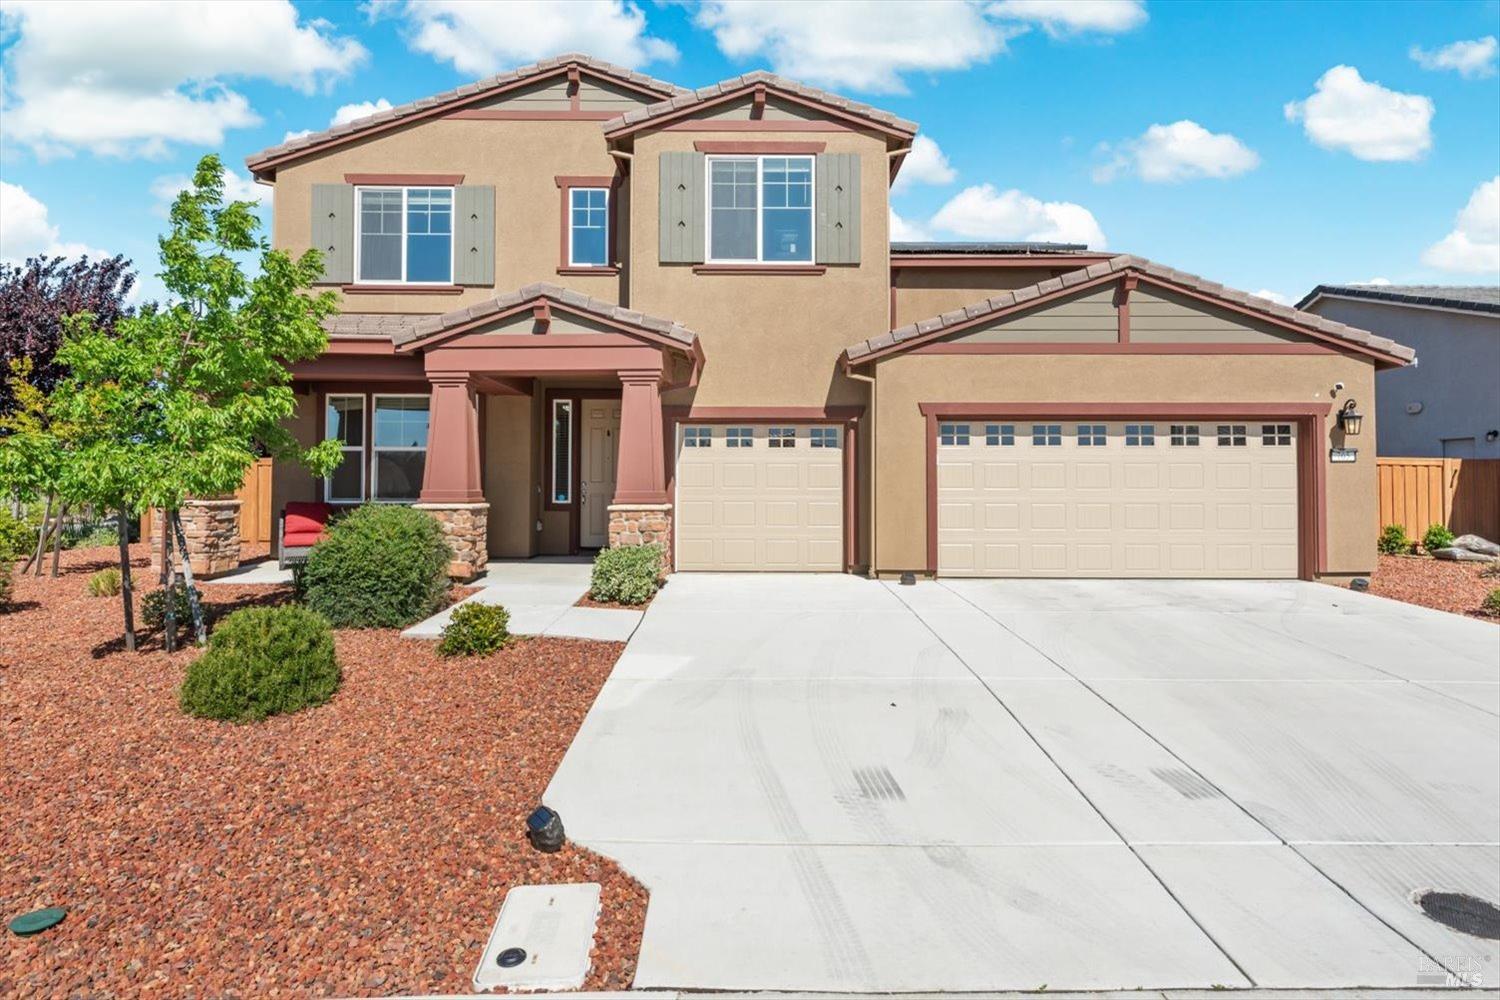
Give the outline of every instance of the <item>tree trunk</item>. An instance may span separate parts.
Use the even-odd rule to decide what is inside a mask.
[[[45,549],[45,545],[54,497],[53,493],[49,492],[44,510],[44,515],[39,525],[37,543],[32,555],[22,569],[23,575],[35,566],[37,576],[41,576],[41,562]]]
[[[60,555],[64,539],[63,527],[68,508],[67,503],[59,505],[59,510],[53,534],[53,541],[52,564],[50,576],[56,579],[59,575],[59,569]]]
[[[184,531],[181,525],[178,511],[174,510],[170,513],[171,528],[177,540],[184,573],[197,644],[201,646],[206,642],[206,628],[197,590],[195,586],[190,561],[187,554],[187,545]]]
[[[162,551],[162,576],[164,584],[163,644],[167,653],[176,652],[175,578],[171,569],[172,543],[171,533],[167,525],[167,513],[163,512]]]
[[[125,630],[124,635],[125,649],[132,652],[136,650],[136,636],[135,632],[128,532],[128,515],[123,507],[118,511],[117,526],[118,524],[121,586]]]

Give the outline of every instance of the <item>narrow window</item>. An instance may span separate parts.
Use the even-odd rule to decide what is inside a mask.
[[[752,428],[746,427],[730,427],[725,430],[725,445],[729,448],[748,448],[752,446],[753,436]]]
[[[1078,425],[1076,433],[1078,446],[1104,446],[1106,442],[1106,425]]]
[[[1014,425],[988,424],[985,430],[986,446],[1014,446],[1014,436],[1015,430]]]
[[[1264,424],[1262,428],[1262,445],[1267,446],[1289,446],[1291,442],[1291,426],[1287,424]]]
[[[552,451],[552,466],[550,472],[550,487],[551,503],[568,505],[571,501],[572,477],[572,429],[573,405],[570,399],[555,399],[552,404],[551,427]]]
[[[1155,441],[1153,424],[1142,424],[1140,425],[1126,425],[1126,438],[1125,443],[1127,447],[1145,447],[1154,446]]]
[[[838,448],[838,429],[833,427],[814,427],[809,430],[810,448]]]
[[[763,205],[762,230],[762,260],[770,262],[811,262],[812,232],[812,183],[813,161],[808,157],[767,157],[762,160],[762,201]]]
[[[970,428],[968,424],[942,423],[939,429],[939,443],[946,446],[966,446],[970,444]]]
[[[755,157],[714,158],[708,161],[709,212],[708,261],[717,262],[811,263],[813,259],[813,157]]]
[[[796,443],[796,429],[792,427],[771,427],[768,433],[769,441],[767,445],[771,448],[794,448]]]
[[[360,281],[403,281],[402,218],[403,191],[399,189],[360,189],[359,194],[360,256],[358,274]]]
[[[1046,425],[1032,425],[1032,446],[1046,446],[1053,447],[1061,445],[1061,424],[1050,424]]]
[[[429,396],[387,396],[375,395],[374,401],[373,461],[372,466],[372,495],[375,500],[404,502],[416,500],[420,493],[424,474],[429,424]]]
[[[413,188],[407,190],[406,281],[416,283],[449,283],[452,279],[452,219],[453,193],[451,189]]]
[[[758,207],[757,172],[758,161],[754,159],[710,160],[710,226],[709,259],[720,261],[757,261],[757,229]]]
[[[325,419],[325,439],[341,441],[342,461],[324,482],[324,495],[327,502],[362,502],[364,498],[364,445],[365,423],[364,397],[360,395],[329,395],[326,400]]]
[[[1241,447],[1246,445],[1246,435],[1247,429],[1246,425],[1217,425],[1217,442],[1220,447]]]
[[[573,266],[608,266],[608,190],[604,188],[573,188],[569,190],[570,208],[570,244],[569,263]]]
[[[449,284],[453,276],[453,190],[449,188],[360,188],[358,192],[357,235],[357,280],[363,282],[391,282],[421,284]]]
[[[688,427],[684,429],[684,446],[690,448],[706,448],[711,446],[712,440],[712,428],[705,426],[699,427]]]
[[[1199,425],[1171,425],[1170,442],[1173,447],[1198,446],[1200,442],[1200,430]]]

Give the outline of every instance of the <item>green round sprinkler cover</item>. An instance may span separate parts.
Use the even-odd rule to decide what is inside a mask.
[[[12,933],[21,936],[36,934],[51,928],[63,921],[67,911],[59,907],[50,907],[23,914],[12,919],[8,926]]]

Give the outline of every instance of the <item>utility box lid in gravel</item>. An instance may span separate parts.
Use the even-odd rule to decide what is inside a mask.
[[[518,886],[509,890],[472,982],[481,991],[498,988],[549,990],[576,989],[582,986],[588,971],[600,908],[600,883]],[[519,958],[513,949],[524,950],[524,956]]]

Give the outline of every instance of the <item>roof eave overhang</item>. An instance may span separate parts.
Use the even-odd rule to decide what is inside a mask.
[[[500,310],[462,319],[455,317],[452,323],[396,345],[395,354],[409,354],[435,347],[446,341],[478,330],[521,314],[534,312],[541,303],[545,302],[549,310],[566,314],[600,325],[655,346],[679,352],[701,367],[703,352],[697,335],[693,334],[690,342],[683,341],[647,327],[626,322],[587,310],[578,309],[556,297],[543,293]]]

